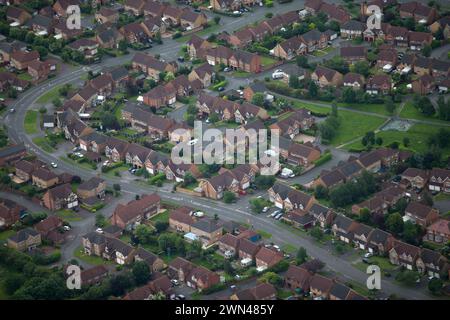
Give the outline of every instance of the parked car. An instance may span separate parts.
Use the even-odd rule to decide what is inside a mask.
[[[57,163],[53,162],[51,162],[51,166],[54,168],[57,168],[58,167]]]
[[[283,213],[280,213],[275,216],[275,220],[279,220],[283,215]]]
[[[103,234],[104,232],[102,228],[97,228],[96,231],[98,233]]]
[[[373,254],[369,252],[364,254],[364,258],[370,258],[374,255]]]
[[[184,62],[185,61],[184,57],[178,57],[178,61],[180,62]]]
[[[224,87],[219,87],[218,90],[220,92],[224,91]]]
[[[176,279],[171,279],[171,283],[175,286],[177,286],[181,283]]]
[[[269,209],[269,207],[264,207],[262,210],[263,213],[266,213]]]

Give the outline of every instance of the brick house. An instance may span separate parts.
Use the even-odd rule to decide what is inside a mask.
[[[33,171],[32,176],[32,184],[42,189],[47,189],[57,184],[58,184],[59,180],[57,175],[52,171],[46,168],[40,167]]]
[[[50,189],[45,193],[42,200],[45,207],[52,211],[63,209],[72,209],[78,206],[78,199],[77,195],[73,192],[70,184],[64,184],[57,186]]]
[[[426,235],[424,236],[424,240],[434,242],[439,244],[443,243],[447,243],[450,239],[450,221],[443,219],[439,219],[427,227],[426,231],[427,231]]]
[[[93,177],[88,180],[82,183],[78,186],[77,191],[78,196],[82,199],[95,198],[103,198],[105,194],[106,188],[106,182],[102,179],[97,177]]]
[[[332,69],[327,68],[319,65],[311,75],[311,80],[313,80],[319,87],[323,88],[328,86],[339,87],[342,85],[343,81],[343,75],[337,71]]]
[[[262,248],[256,253],[255,258],[256,267],[260,269],[267,269],[272,267],[278,263],[284,258],[283,253],[274,249],[264,247],[260,247]]]
[[[431,171],[429,176],[428,187],[430,191],[435,191],[439,192],[450,193],[450,170],[448,170],[437,168],[433,168]]]
[[[367,48],[366,48],[362,46],[349,46],[347,47],[341,47],[340,50],[340,55],[344,60],[346,62],[350,64],[352,64],[358,62],[367,60]]]
[[[27,228],[19,231],[11,237],[7,239],[7,246],[16,250],[23,251],[30,251],[34,249],[41,244],[42,240],[41,238],[41,234],[34,230],[35,229]]]
[[[191,215],[193,211],[193,209],[185,206],[178,208],[170,212],[169,217],[169,227],[174,230],[178,232],[187,233],[191,231],[191,226],[196,222],[196,218]]]
[[[160,211],[161,207],[161,199],[155,192],[154,194],[144,195],[138,200],[133,200],[124,205],[125,204],[119,204],[117,205],[111,218],[111,223],[118,226],[123,229],[130,230],[134,229],[138,225],[145,220],[149,219]]]
[[[28,67],[32,62],[39,61],[40,57],[38,52],[36,51],[24,52],[26,51],[16,51],[11,54],[10,58],[10,62],[11,66],[12,66],[18,70],[24,70],[28,69]]]
[[[435,222],[439,219],[439,211],[436,209],[425,205],[418,202],[410,202],[405,210],[405,215],[411,219],[416,223],[424,227],[426,227]]]

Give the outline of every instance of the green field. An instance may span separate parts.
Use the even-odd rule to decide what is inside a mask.
[[[212,25],[204,29],[194,33],[183,36],[179,38],[175,39],[175,41],[182,43],[184,43],[188,41],[192,36],[194,34],[200,37],[209,35],[219,30],[220,26],[221,25],[212,24]]]
[[[409,130],[405,132],[397,131],[389,130],[391,131],[383,131],[376,134],[376,137],[381,137],[383,140],[383,145],[386,146],[394,142],[398,142],[401,149],[409,150],[415,152],[424,152],[429,149],[428,140],[429,137],[437,132],[441,127],[437,126],[432,126],[424,124],[414,124]],[[346,149],[352,149],[359,150],[363,149],[363,146],[360,141],[358,141],[349,145],[345,146]],[[407,137],[411,140],[410,145],[406,149],[403,145],[403,138]],[[444,149],[444,155],[450,155],[450,148]]]
[[[153,223],[160,222],[168,222],[169,220],[169,211],[167,210],[165,210],[159,213],[155,216],[150,219]]]
[[[49,153],[54,152],[55,150],[54,148],[50,146],[50,145],[45,137],[37,137],[32,139],[33,143],[37,145],[40,148]]]
[[[0,242],[6,241],[7,239],[15,233],[13,230],[6,230],[1,232],[0,233]]]
[[[368,131],[373,131],[383,124],[385,120],[381,118],[375,116],[371,116],[359,114],[349,111],[344,111],[340,110],[339,113],[340,122],[340,126],[337,131],[337,135],[330,141],[333,146],[337,146],[350,141],[355,138],[364,136]]]
[[[413,119],[427,121],[432,121],[437,123],[438,124],[440,123],[445,124],[449,124],[450,122],[448,121],[438,119],[436,115],[432,116],[426,116],[421,113],[414,107],[412,103],[408,102],[409,103],[405,103],[405,105],[402,110],[399,116],[402,118]]]
[[[51,102],[53,99],[59,97],[59,90],[62,86],[63,85],[59,85],[46,92],[46,93],[39,97],[36,102],[39,103],[43,104]]]
[[[276,61],[276,60],[270,57],[265,56],[261,56],[261,64],[264,68],[265,67],[269,66],[275,63]]]
[[[69,222],[73,222],[80,221],[83,219],[73,211],[71,210],[66,209],[64,210],[60,210],[56,212],[56,215],[65,221]]]
[[[338,107],[341,107],[359,111],[370,112],[382,115],[389,116],[391,115],[387,112],[387,111],[384,104],[366,104],[362,103],[362,104],[357,103],[353,104],[343,103],[337,103]],[[397,109],[399,105],[395,103],[396,109]]]
[[[113,262],[106,260],[102,259],[101,257],[95,256],[90,256],[85,254],[82,246],[78,246],[75,250],[73,254],[74,257],[88,264],[93,266],[107,264],[113,264]]]
[[[37,123],[38,115],[38,111],[34,110],[28,110],[26,113],[24,121],[24,127],[26,134],[33,134],[38,133],[38,121]]]
[[[318,105],[313,103],[309,103],[297,101],[291,101],[293,105],[294,108],[305,108],[313,112],[318,113],[328,114],[331,110],[331,106],[329,107]]]

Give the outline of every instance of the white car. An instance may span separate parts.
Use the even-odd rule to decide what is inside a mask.
[[[178,286],[180,284],[178,280],[176,279],[171,279],[171,283],[175,286]]]
[[[107,160],[103,162],[103,166],[108,166],[109,164],[109,160]]]
[[[57,163],[53,162],[51,162],[51,166],[54,168],[57,168],[58,167]]]
[[[282,217],[283,213],[280,213],[275,216],[275,220],[278,220]]]
[[[373,256],[373,254],[369,252],[364,254],[364,258],[369,258]]]
[[[96,231],[98,233],[103,234],[104,232],[102,228],[97,228]]]
[[[281,250],[279,246],[277,245],[273,245],[273,249],[274,248],[278,251],[280,251]]]
[[[68,226],[63,226],[64,231],[69,231],[72,229]]]
[[[264,207],[262,210],[263,213],[266,213],[269,209],[269,207]]]
[[[195,211],[193,215],[196,217],[203,217],[204,216],[204,212],[200,211],[197,211],[196,213]]]

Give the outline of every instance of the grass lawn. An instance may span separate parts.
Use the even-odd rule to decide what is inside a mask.
[[[7,239],[15,233],[14,230],[6,230],[2,232],[0,232],[0,242],[6,241]]]
[[[48,91],[39,98],[39,99],[35,102],[43,104],[51,102],[53,99],[59,97],[59,89],[63,86],[61,85],[59,86],[57,86]]]
[[[150,219],[153,223],[155,223],[159,221],[162,222],[168,222],[169,220],[169,211],[167,210],[165,210],[159,213],[155,216]]]
[[[32,79],[31,75],[26,72],[23,73],[21,73],[17,75],[18,78],[22,80],[30,81],[31,83]]]
[[[54,152],[55,150],[54,148],[50,146],[50,145],[45,137],[37,137],[32,139],[33,143],[35,144],[45,151],[49,153]]]
[[[89,163],[85,162],[80,163],[67,157],[63,155],[59,157],[62,161],[72,164],[76,166],[78,166],[86,169],[91,170],[93,169],[91,165]]]
[[[225,127],[231,129],[233,129],[238,127],[242,124],[238,123],[234,122],[235,121],[231,121],[221,120],[223,121],[219,121],[214,124],[214,127],[218,128],[221,127]]]
[[[122,165],[118,167],[111,170],[106,173],[106,175],[111,177],[115,177],[115,172],[119,172],[119,173],[127,171],[129,168],[129,167],[125,165]]]
[[[210,34],[215,32],[220,29],[221,26],[214,23],[212,25],[204,29],[194,33],[183,36],[179,38],[175,39],[175,41],[182,43],[184,43],[188,41],[192,36],[194,34],[200,37],[207,35],[211,35]]]
[[[313,53],[314,56],[319,57],[324,56],[331,52],[333,49],[333,47],[329,47],[322,49],[318,50]]]
[[[73,254],[74,257],[86,263],[87,264],[95,266],[98,265],[109,264],[113,264],[113,262],[111,261],[105,260],[100,257],[96,256],[90,256],[85,254],[82,246],[78,246],[75,250]]]
[[[411,102],[407,102],[409,103],[406,103],[401,112],[399,116],[402,118],[413,119],[419,120],[432,121],[438,123],[443,123],[447,124],[450,122],[438,119],[436,115],[432,116],[426,116],[421,113],[415,108]]]
[[[340,127],[338,128],[336,136],[331,140],[331,145],[338,146],[342,144],[350,141],[355,138],[364,136],[368,131],[373,131],[385,122],[385,120],[378,117],[359,114],[354,113],[350,111],[344,111],[340,110],[339,113],[340,123]]]
[[[257,233],[264,239],[268,239],[272,238],[272,234],[269,233],[263,230],[256,230],[256,234]]]
[[[38,133],[38,121],[37,123],[38,115],[38,111],[34,110],[28,110],[26,113],[24,121],[24,127],[26,134],[33,134]]]
[[[383,145],[386,146],[394,142],[398,142],[400,144],[400,148],[408,150],[415,152],[425,152],[429,147],[428,143],[428,139],[431,135],[436,133],[440,128],[439,126],[432,126],[424,124],[414,124],[409,130],[405,132],[389,130],[390,131],[383,131],[376,134],[376,137],[381,137],[383,141]],[[364,149],[360,141],[358,141],[349,145],[345,146],[346,149]],[[403,140],[406,137],[410,138],[411,143],[406,149],[403,145]],[[450,148],[443,149],[443,156],[450,156]]]
[[[341,107],[355,110],[360,111],[370,112],[382,115],[390,116],[389,112],[386,109],[384,104],[361,104],[357,103],[353,104],[343,103],[337,103],[338,107]],[[395,104],[396,108],[396,110],[399,106],[399,104]]]
[[[62,210],[60,210],[56,212],[56,215],[61,218],[61,219],[66,221],[71,222],[81,221],[82,219],[81,217],[77,215],[74,211],[66,209]]]
[[[440,193],[434,197],[434,201],[449,201],[450,199],[450,194]]]
[[[309,103],[297,101],[291,101],[293,100],[289,101],[292,103],[294,108],[299,108],[297,109],[304,108],[316,113],[320,113],[327,114],[331,112],[331,106],[329,107],[318,105],[313,103]]]
[[[262,67],[266,67],[274,64],[277,60],[276,60],[273,58],[265,56],[261,56],[261,63]]]
[[[298,248],[295,246],[290,244],[286,244],[282,246],[282,250],[286,252],[291,254],[295,254],[297,252]]]
[[[250,73],[245,71],[239,70],[235,71],[231,74],[235,77],[244,78],[249,77]]]

